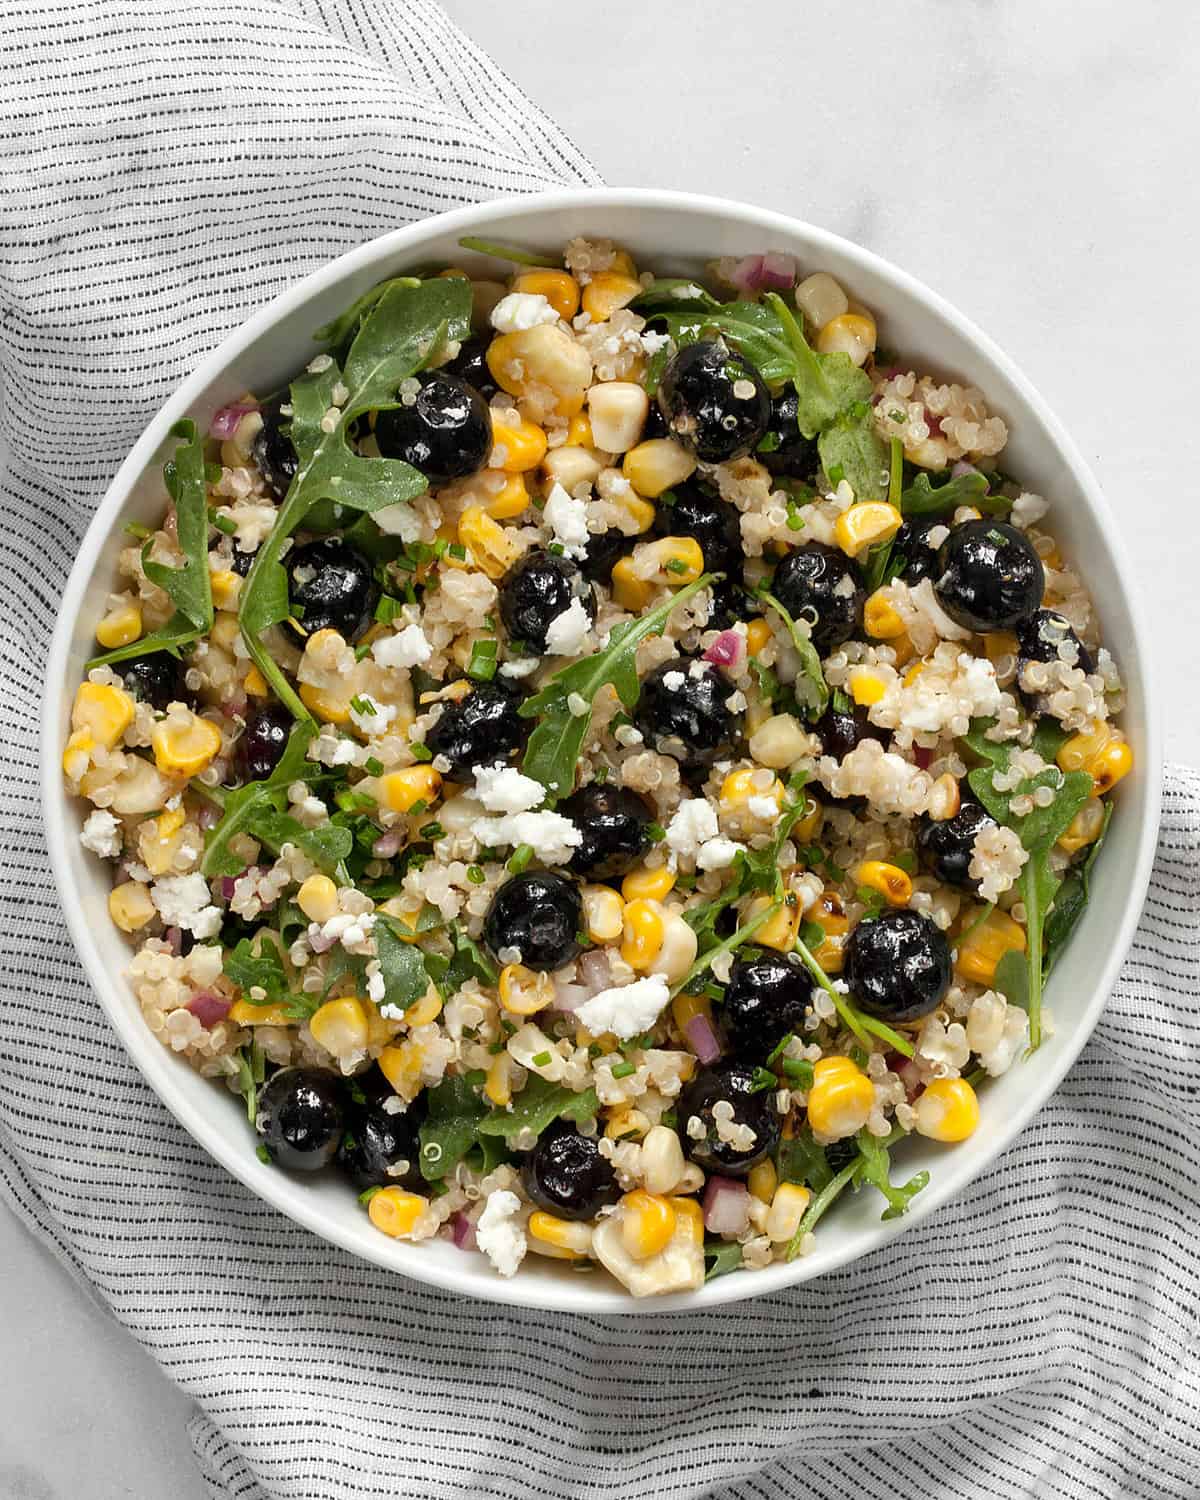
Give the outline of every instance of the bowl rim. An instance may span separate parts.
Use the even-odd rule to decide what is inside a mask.
[[[552,1296],[541,1279],[491,1277],[484,1286],[471,1285],[416,1246],[399,1245],[381,1236],[377,1256],[327,1221],[317,1194],[295,1195],[255,1172],[255,1155],[213,1138],[202,1116],[173,1086],[175,1059],[128,1008],[124,977],[108,973],[75,893],[67,853],[75,834],[68,827],[70,800],[61,782],[59,694],[81,605],[98,557],[137,480],[176,422],[244,349],[303,307],[313,296],[366,267],[395,260],[433,235],[465,235],[484,226],[496,230],[531,213],[578,210],[594,213],[640,207],[731,219],[763,234],[798,235],[897,287],[968,342],[1007,379],[1040,419],[1052,445],[1083,493],[1095,524],[1110,536],[1117,534],[1112,513],[1092,471],[1050,406],[1014,362],[994,341],[941,295],[887,259],[807,220],[724,197],[647,188],[572,188],[495,199],[436,215],[373,238],[316,269],[280,293],[234,329],[184,378],[148,423],[112,479],[90,522],[67,580],[47,660],[41,716],[41,786],[47,846],[64,917],[89,983],[129,1055],[168,1109],[208,1154],[259,1197],[314,1234],[387,1270],[445,1290],[511,1306],[599,1315],[698,1311],[797,1286],[875,1251],[940,1209],[994,1162],[1050,1098],[1090,1037],[1114,986],[1141,914],[1155,852],[1162,788],[1161,707],[1143,605],[1124,550],[1103,541],[1125,597],[1145,700],[1145,762],[1139,766],[1146,806],[1124,914],[1082,1019],[1037,1083],[1005,1118],[995,1123],[988,1151],[976,1162],[949,1157],[903,1218],[879,1223],[872,1247],[825,1247],[818,1269],[805,1259],[778,1263],[749,1275],[721,1277],[695,1291],[640,1301],[625,1292],[557,1282]],[[394,1263],[398,1247],[410,1252],[402,1269]]]

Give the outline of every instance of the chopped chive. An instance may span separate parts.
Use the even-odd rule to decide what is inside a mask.
[[[627,1061],[613,1065],[611,1069],[611,1076],[615,1079],[623,1078],[631,1075],[636,1072],[636,1067],[634,1063]]]
[[[414,816],[422,814],[428,810],[429,804],[428,800],[423,798],[418,798],[407,811]]]
[[[377,758],[372,756],[367,758],[364,764],[364,768],[369,775],[377,777],[383,774],[384,768],[382,764]]]
[[[373,1198],[383,1189],[379,1186],[373,1186],[366,1189],[358,1195],[358,1202],[364,1206],[368,1205]]]
[[[779,1087],[779,1082],[775,1074],[765,1067],[755,1067],[753,1071],[750,1092],[754,1093],[763,1092],[769,1089],[775,1090]]]
[[[474,884],[483,884],[486,880],[486,875],[482,868],[478,865],[470,865],[467,870],[467,877],[470,882]]]
[[[650,823],[645,830],[646,837],[653,843],[658,843],[663,841],[666,837],[666,831],[659,823]]]
[[[510,874],[518,874],[525,870],[532,860],[534,852],[533,847],[527,844],[521,844],[514,852],[508,861],[506,867]]]
[[[548,1065],[551,1061],[551,1053],[548,1051],[542,1051],[532,1056],[531,1061],[532,1065],[536,1067],[543,1067]]]
[[[784,1053],[787,1047],[794,1038],[794,1033],[789,1031],[781,1039],[768,1056],[766,1060],[766,1066],[771,1067]]]
[[[259,1160],[265,1164],[272,1165],[272,1159],[268,1149],[265,1144],[259,1144],[256,1149],[255,1153]]]
[[[409,746],[410,751],[416,761],[421,762],[426,762],[432,760],[433,754],[424,743],[411,742]]]
[[[420,828],[419,832],[421,837],[426,840],[432,842],[445,836],[445,831],[441,824],[437,821],[433,821]]]
[[[669,558],[665,564],[666,571],[677,575],[686,573],[688,570],[688,564],[679,558]]]
[[[150,528],[135,522],[129,522],[123,528],[126,535],[138,540],[144,540],[154,535]]]
[[[447,546],[447,554],[452,558],[459,561],[465,561],[467,557],[467,549],[463,544],[455,543]]]
[[[806,1090],[811,1087],[814,1080],[814,1069],[811,1063],[803,1059],[783,1058],[781,1062],[781,1069],[786,1078],[798,1084]]]
[[[235,535],[238,529],[237,523],[231,517],[220,515],[212,515],[211,520],[212,525],[223,534],[229,536]]]
[[[609,775],[609,768],[606,766],[601,766],[596,768],[593,779],[596,784],[603,784],[607,782]]]
[[[497,656],[498,644],[496,640],[486,638],[473,642],[470,659],[466,669],[467,676],[477,681],[490,681],[495,677],[497,669]]]

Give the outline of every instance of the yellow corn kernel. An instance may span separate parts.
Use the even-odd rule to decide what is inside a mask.
[[[614,600],[621,608],[632,613],[639,613],[646,608],[653,594],[652,585],[646,580],[639,578],[634,571],[633,559],[627,556],[618,560],[612,570],[611,577]]]
[[[681,1237],[689,1239],[694,1244],[702,1243],[705,1231],[701,1206],[695,1199],[681,1196],[671,1196],[669,1201],[676,1214],[676,1231]]]
[[[849,557],[856,558],[867,548],[889,541],[899,529],[903,519],[900,510],[886,502],[871,501],[852,505],[839,516],[834,528],[836,543]]]
[[[214,607],[220,610],[232,610],[236,608],[242,580],[241,576],[231,569],[223,569],[212,574],[210,578],[210,585]]]
[[[640,1138],[646,1135],[651,1127],[649,1119],[642,1111],[625,1105],[617,1109],[609,1118],[605,1128],[605,1134],[609,1139]]]
[[[988,987],[993,983],[998,962],[1009,951],[1023,952],[1026,947],[1026,932],[1008,913],[995,909],[976,925],[976,912],[968,913],[963,922],[966,935],[957,945],[955,968],[960,977]]]
[[[756,945],[768,947],[788,953],[794,945],[798,934],[802,915],[800,902],[794,893],[789,892],[776,914],[754,931],[753,940]],[[752,901],[741,918],[743,926],[774,904],[769,897],[759,896]]]
[[[360,1001],[367,1019],[368,1031],[368,1048],[377,1050],[390,1043],[398,1033],[403,1023],[396,1019],[382,1016],[375,1002],[366,997]]]
[[[913,889],[912,879],[902,868],[887,862],[872,860],[861,864],[856,871],[855,878],[858,885],[864,886],[881,894],[891,906],[906,906],[912,897]]]
[[[633,276],[614,269],[597,273],[582,291],[581,302],[582,310],[589,314],[594,324],[607,321],[614,312],[628,305],[642,290],[640,282]]]
[[[1097,722],[1067,739],[1057,751],[1057,763],[1063,771],[1069,772],[1089,769],[1089,763],[1101,754],[1113,735],[1111,727],[1104,721]]]
[[[868,667],[857,667],[849,673],[848,684],[850,693],[856,704],[869,707],[879,702],[886,694],[886,685],[880,676]]]
[[[152,745],[157,767],[164,775],[195,776],[210,764],[221,748],[221,735],[219,729],[209,720],[188,712],[187,719],[177,722],[172,716],[159,722],[151,733]]]
[[[531,1213],[527,1226],[529,1248],[541,1254],[556,1258],[575,1260],[586,1256],[591,1244],[591,1226],[586,1223],[564,1220],[541,1210]]]
[[[898,638],[905,633],[905,623],[886,594],[880,589],[866,599],[864,610],[864,628],[867,635],[875,639],[890,640]]]
[[[186,813],[182,807],[162,812],[159,817],[143,825],[139,831],[139,843],[143,856],[143,861],[153,876],[165,875],[171,870],[177,848],[176,836],[186,820]]]
[[[298,1025],[297,1019],[289,1014],[287,1005],[283,1002],[259,1005],[240,997],[233,1004],[228,1013],[228,1019],[240,1026],[268,1025],[285,1027]]]
[[[503,967],[499,977],[498,992],[501,1005],[511,1014],[519,1016],[530,1016],[544,1009],[553,1001],[555,994],[553,980],[548,973],[535,971],[521,964],[508,964]]]
[[[296,896],[297,905],[310,921],[323,923],[338,913],[339,908],[337,888],[333,880],[326,875],[317,873],[310,876],[302,883]]]
[[[694,538],[669,536],[652,543],[642,545],[640,552],[654,562],[657,568],[652,581],[672,587],[679,587],[694,582],[704,572],[704,557],[699,543]]]
[[[380,1231],[393,1238],[406,1238],[410,1236],[419,1217],[429,1206],[428,1200],[420,1195],[399,1187],[392,1186],[382,1188],[371,1196],[368,1205],[368,1212],[371,1223]]]
[[[776,1190],[777,1182],[777,1172],[772,1159],[768,1158],[752,1168],[747,1178],[747,1186],[751,1194],[762,1202],[770,1204]]]
[[[686,1036],[687,1025],[696,1016],[702,1016],[711,1028],[713,1021],[711,1001],[707,996],[694,994],[681,993],[672,1000],[672,1014],[676,1027],[681,1034]]]
[[[391,1086],[399,1095],[412,1098],[419,1088],[424,1054],[422,1047],[410,1038],[399,1043],[385,1047],[380,1053],[377,1060],[380,1069]]]
[[[1097,797],[1092,797],[1077,814],[1065,832],[1057,841],[1057,847],[1068,854],[1073,854],[1095,841],[1103,828],[1104,820],[1104,807]]]
[[[826,1057],[814,1063],[814,1082],[809,1091],[807,1107],[810,1126],[818,1134],[828,1139],[841,1139],[854,1134],[865,1125],[874,1105],[874,1088],[870,1080],[848,1057]]]
[[[581,894],[585,929],[591,942],[602,945],[616,941],[622,933],[624,903],[621,896],[608,886],[584,886]]]
[[[572,416],[568,424],[566,441],[564,446],[575,446],[590,448],[595,446],[593,434],[589,415],[584,410]]]
[[[626,249],[614,247],[610,264],[608,270],[632,278],[637,278],[638,272],[634,261],[630,253]]]
[[[768,1238],[774,1243],[783,1243],[791,1240],[797,1231],[811,1198],[810,1189],[798,1184],[786,1182],[779,1185],[772,1199],[765,1227]]]
[[[106,649],[114,649],[131,643],[139,639],[142,633],[142,615],[140,607],[136,602],[129,600],[108,612],[96,628],[96,641]]]
[[[579,312],[580,300],[580,287],[575,278],[565,271],[549,269],[531,269],[517,273],[512,282],[512,291],[529,295],[542,295],[561,319],[568,322]]]
[[[785,790],[777,777],[771,776],[769,782],[759,768],[742,768],[728,774],[723,781],[720,793],[720,802],[727,806],[735,806],[746,803],[753,797],[765,797],[773,799],[777,807],[781,804]]]
[[[855,365],[861,367],[877,346],[877,329],[874,321],[868,314],[848,312],[830,319],[820,330],[816,339],[816,349],[824,354],[841,352],[847,354]]]
[[[470,279],[465,271],[456,267],[449,267],[438,272],[437,277],[444,279],[461,279],[468,280]]]
[[[350,699],[316,687],[310,683],[300,682],[298,690],[301,701],[319,718],[326,723],[339,724],[349,723],[350,718]]]
[[[473,506],[466,509],[459,520],[458,533],[460,542],[468,548],[475,563],[492,580],[500,579],[520,554],[520,547],[503,528],[498,525],[481,506]]]
[[[614,497],[613,502],[626,512],[637,528],[636,534],[641,534],[649,530],[654,523],[656,516],[656,511],[654,506],[631,491],[625,495]]]
[[[423,905],[419,900],[414,902],[406,898],[393,897],[381,904],[380,910],[393,919],[395,935],[405,942],[416,942],[421,935],[418,926]]]
[[[78,688],[72,711],[71,724],[73,730],[87,730],[96,745],[111,749],[118,743],[127,727],[132,723],[135,711],[132,698],[119,687],[85,681]]]
[[[496,520],[512,519],[522,514],[531,504],[526,481],[522,473],[509,473],[504,486],[484,507],[488,515]]]
[[[91,764],[92,752],[97,747],[91,732],[82,728],[71,733],[65,746],[62,760],[63,772],[73,782],[79,782],[87,773]]]
[[[772,633],[769,625],[764,619],[754,619],[747,624],[747,646],[749,655],[756,656],[765,648],[772,638]]]
[[[668,1198],[638,1189],[625,1195],[621,1201],[622,1240],[627,1253],[636,1260],[645,1259],[662,1251],[673,1237],[676,1225],[676,1209]]]
[[[349,996],[324,1002],[310,1019],[309,1027],[316,1043],[337,1058],[365,1050],[368,1042],[368,1024],[366,1014],[357,998]]]
[[[642,866],[629,872],[622,881],[621,893],[626,901],[641,899],[662,901],[674,887],[677,877],[666,865],[654,867]]]
[[[497,336],[488,346],[486,358],[489,369],[497,384],[510,395],[520,397],[545,386],[555,395],[558,415],[569,418],[581,410],[592,375],[592,360],[587,350],[559,325],[542,324],[535,327]]]
[[[209,634],[210,641],[224,650],[231,653],[235,650],[235,645],[241,635],[236,615],[228,611],[218,611],[215,616],[214,624]]]
[[[905,674],[903,680],[903,685],[908,688],[916,681],[925,668],[926,663],[923,661],[917,661],[911,666]]]
[[[814,844],[823,823],[825,810],[823,804],[807,793],[804,810],[800,817],[792,826],[790,837],[794,844]]]
[[[496,450],[503,450],[503,461],[498,465],[505,473],[520,474],[536,469],[545,456],[548,446],[546,434],[543,429],[521,418],[515,426],[502,422],[493,421],[494,459],[497,455]]]
[[[498,1108],[507,1107],[512,1097],[511,1059],[507,1051],[496,1054],[489,1066],[484,1085],[484,1092],[489,1101]]]
[[[378,778],[376,784],[376,798],[380,805],[393,812],[408,813],[420,802],[430,805],[437,797],[442,787],[442,775],[430,765],[426,763],[400,769],[386,774]]]
[[[647,439],[627,452],[622,461],[622,473],[641,497],[655,500],[666,490],[688,478],[696,469],[696,459],[680,444],[670,439]]]
[[[977,1096],[971,1084],[965,1078],[937,1078],[929,1083],[914,1103],[915,1127],[919,1134],[940,1142],[955,1143],[966,1139],[973,1134],[979,1124],[980,1112]]]
[[[111,919],[124,932],[133,932],[143,927],[157,914],[146,885],[131,880],[115,887],[110,893],[108,902]]]
[[[1093,797],[1099,797],[1108,791],[1129,773],[1133,766],[1133,754],[1131,746],[1122,739],[1115,738],[1110,740],[1100,753],[1090,760],[1086,768],[1093,779]]]
[[[443,1008],[443,1000],[435,986],[431,982],[422,998],[410,1006],[405,1012],[404,1018],[407,1025],[411,1028],[430,1024],[438,1018]]]
[[[626,905],[623,915],[623,938],[620,952],[622,959],[634,969],[640,971],[647,970],[657,957],[662,947],[665,929],[662,914],[657,902],[645,899],[634,899]]]
[[[813,952],[813,956],[826,974],[836,974],[841,972],[843,965],[843,947],[849,924],[840,898],[834,890],[827,888],[808,913],[808,918],[821,928],[825,935],[823,941]]]
[[[252,663],[243,682],[244,689],[248,695],[256,697],[267,697],[269,692],[268,686],[258,667]]]

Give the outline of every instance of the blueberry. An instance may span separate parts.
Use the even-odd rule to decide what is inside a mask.
[[[285,750],[294,721],[288,711],[278,704],[271,703],[259,709],[247,718],[244,730],[237,744],[236,761],[240,777],[243,782],[264,780],[274,771]]]
[[[335,629],[349,643],[355,642],[370,626],[380,591],[374,577],[371,561],[357,548],[342,537],[321,537],[291,550],[286,559],[290,602],[303,608],[298,621],[309,636],[323,629]]]
[[[736,581],[741,579],[744,556],[738,512],[732,504],[708,493],[696,483],[686,482],[673,491],[674,503],[658,505],[653,530],[656,536],[690,537],[700,544],[706,571],[719,571]]]
[[[589,1220],[602,1208],[616,1203],[622,1194],[611,1163],[600,1154],[597,1137],[584,1137],[573,1125],[559,1121],[543,1132],[536,1145],[526,1156],[522,1169],[523,1184],[530,1199],[541,1208],[558,1217],[571,1220]]]
[[[550,624],[578,599],[591,625],[595,621],[596,609],[594,590],[576,563],[567,558],[536,548],[524,553],[506,573],[500,586],[499,604],[501,617],[510,640],[522,643],[536,654],[545,653]]]
[[[582,903],[577,885],[561,875],[543,871],[529,871],[511,877],[496,891],[485,919],[484,939],[497,958],[503,949],[519,950],[521,963],[532,970],[553,971],[572,961],[581,951],[578,936],[582,926]]]
[[[740,720],[726,705],[733,689],[714,667],[704,662],[694,675],[690,659],[677,658],[660,665],[644,679],[635,714],[636,725],[652,749],[677,759],[686,770],[698,770],[710,765],[719,757],[730,752],[740,732]]]
[[[909,909],[891,909],[874,918],[860,920],[847,939],[844,951],[844,977],[850,991],[863,1010],[884,1020],[901,1023],[915,1020],[938,1008],[951,982],[951,954],[946,938],[930,918]]]
[[[823,754],[842,760],[864,740],[870,738],[886,743],[889,737],[888,732],[870,723],[866,706],[856,704],[840,695],[832,695],[825,712],[811,725],[812,732],[820,741]]]
[[[256,1127],[263,1136],[272,1160],[288,1170],[313,1171],[325,1167],[333,1160],[341,1141],[344,1122],[343,1092],[340,1082],[331,1074],[317,1069],[289,1068],[276,1072],[263,1087],[258,1098]]]
[[[958,812],[950,819],[935,821],[922,814],[917,831],[917,845],[927,867],[942,881],[972,891],[978,891],[978,882],[968,874],[975,839],[978,833],[997,824],[980,803],[972,799],[962,801]]]
[[[583,836],[583,842],[573,853],[569,866],[575,873],[605,881],[624,875],[649,845],[647,831],[652,815],[643,799],[629,789],[593,781],[560,803],[558,810],[571,821]]]
[[[290,401],[290,391],[262,405],[260,412],[263,424],[251,443],[252,457],[268,487],[278,500],[284,497],[296,473],[298,458],[290,437],[290,417],[282,417],[280,407]]]
[[[1018,657],[1016,688],[1023,701],[1032,713],[1038,714],[1046,712],[1047,694],[1026,689],[1024,677],[1026,666],[1061,662],[1066,666],[1078,668],[1088,675],[1095,670],[1094,660],[1066,618],[1053,610],[1039,609],[1017,629]],[[1059,652],[1064,645],[1068,651],[1065,659]]]
[[[1007,523],[986,517],[955,527],[938,550],[934,589],[941,607],[960,626],[978,632],[1011,630],[1029,619],[1040,606],[1046,581],[1042,561],[1025,534]]]
[[[894,539],[891,558],[896,564],[904,563],[899,574],[910,587],[927,578],[935,577],[937,570],[937,549],[930,544],[928,538],[930,531],[947,525],[945,519],[937,516],[913,517],[904,521]]]
[[[420,471],[434,487],[474,473],[485,465],[492,449],[492,430],[489,409],[479,391],[454,375],[439,370],[421,377],[414,403],[379,412],[373,430],[381,455],[404,461]]]
[[[638,535],[627,536],[615,527],[602,533],[590,534],[586,546],[586,554],[580,563],[580,570],[585,578],[592,582],[610,586],[613,567],[621,558],[630,554],[641,539]]]
[[[155,709],[165,711],[172,702],[189,702],[191,698],[184,681],[184,669],[181,660],[166,651],[158,651],[118,664],[116,668],[126,689],[132,696],[148,703]]]
[[[498,388],[487,364],[486,351],[491,337],[476,336],[462,342],[458,356],[439,367],[439,373],[453,375],[475,389],[486,400],[490,400],[497,392]]]
[[[766,432],[771,414],[770,395],[757,369],[719,340],[704,340],[680,349],[665,366],[658,388],[658,402],[672,436],[703,461],[717,463],[743,456],[755,448]]]
[[[421,1109],[415,1101],[403,1112],[392,1113],[384,1108],[381,1101],[369,1101],[363,1104],[351,1103],[346,1108],[345,1129],[337,1154],[337,1163],[360,1191],[377,1186],[422,1187],[422,1179],[419,1167]],[[403,1172],[395,1170],[402,1161],[409,1164]],[[352,1095],[357,1080],[351,1080],[349,1086]]]
[[[231,566],[233,571],[243,578],[248,575],[255,559],[256,553],[252,551],[245,551],[234,542],[232,550]]]
[[[816,440],[807,438],[800,433],[797,420],[798,398],[794,387],[789,386],[783,393],[773,399],[768,427],[763,441],[772,443],[770,447],[764,449],[761,442],[754,456],[774,475],[810,480],[815,476],[820,466]]]
[[[781,954],[764,951],[759,958],[752,960],[739,959],[733,964],[720,1013],[732,1049],[740,1056],[762,1062],[788,1033],[804,1034],[806,1013],[812,1002],[813,981],[801,965],[792,963]]]
[[[435,757],[443,757],[450,764],[449,777],[460,782],[470,782],[474,768],[503,762],[524,743],[529,725],[519,714],[520,695],[501,682],[484,682],[471,685],[471,690],[460,701],[444,700],[439,718],[426,734],[426,745]]]
[[[676,1107],[679,1134],[685,1154],[706,1171],[726,1176],[743,1176],[773,1151],[780,1136],[781,1122],[775,1106],[773,1089],[754,1091],[754,1068],[738,1061],[725,1061],[700,1070],[680,1093]],[[733,1108],[730,1124],[748,1126],[755,1136],[752,1143],[744,1149],[722,1139],[718,1132],[713,1112],[719,1103],[727,1103]],[[694,1116],[704,1125],[704,1133],[698,1140],[688,1130],[689,1123]]]
[[[805,620],[810,624],[812,644],[823,658],[860,630],[866,594],[859,571],[853,562],[840,550],[822,543],[812,542],[793,549],[779,564],[774,575],[771,591],[795,621]]]

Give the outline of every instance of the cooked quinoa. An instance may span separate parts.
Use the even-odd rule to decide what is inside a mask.
[[[805,1254],[838,1191],[868,1183],[899,1213],[927,1179],[889,1180],[909,1133],[952,1144],[972,1134],[995,1078],[1051,1030],[1042,984],[1086,902],[1087,876],[1132,755],[1117,723],[1123,692],[1085,588],[1048,529],[1052,505],[1002,468],[1008,429],[980,392],[878,350],[876,320],[833,277],[777,254],[713,263],[705,281],[658,280],[610,241],[579,239],[499,283],[459,272],[384,284],[318,335],[324,350],[282,391],[231,402],[201,437],[186,423],[166,472],[161,526],[130,529],[63,755],[69,789],[89,804],[80,838],[112,870],[111,917],[132,942],[128,976],[149,1027],[169,1049],[241,1098],[271,1170],[341,1172],[380,1232],[413,1241],[445,1236],[511,1277],[529,1253],[605,1270],[637,1296],[697,1288],[707,1276]]]

